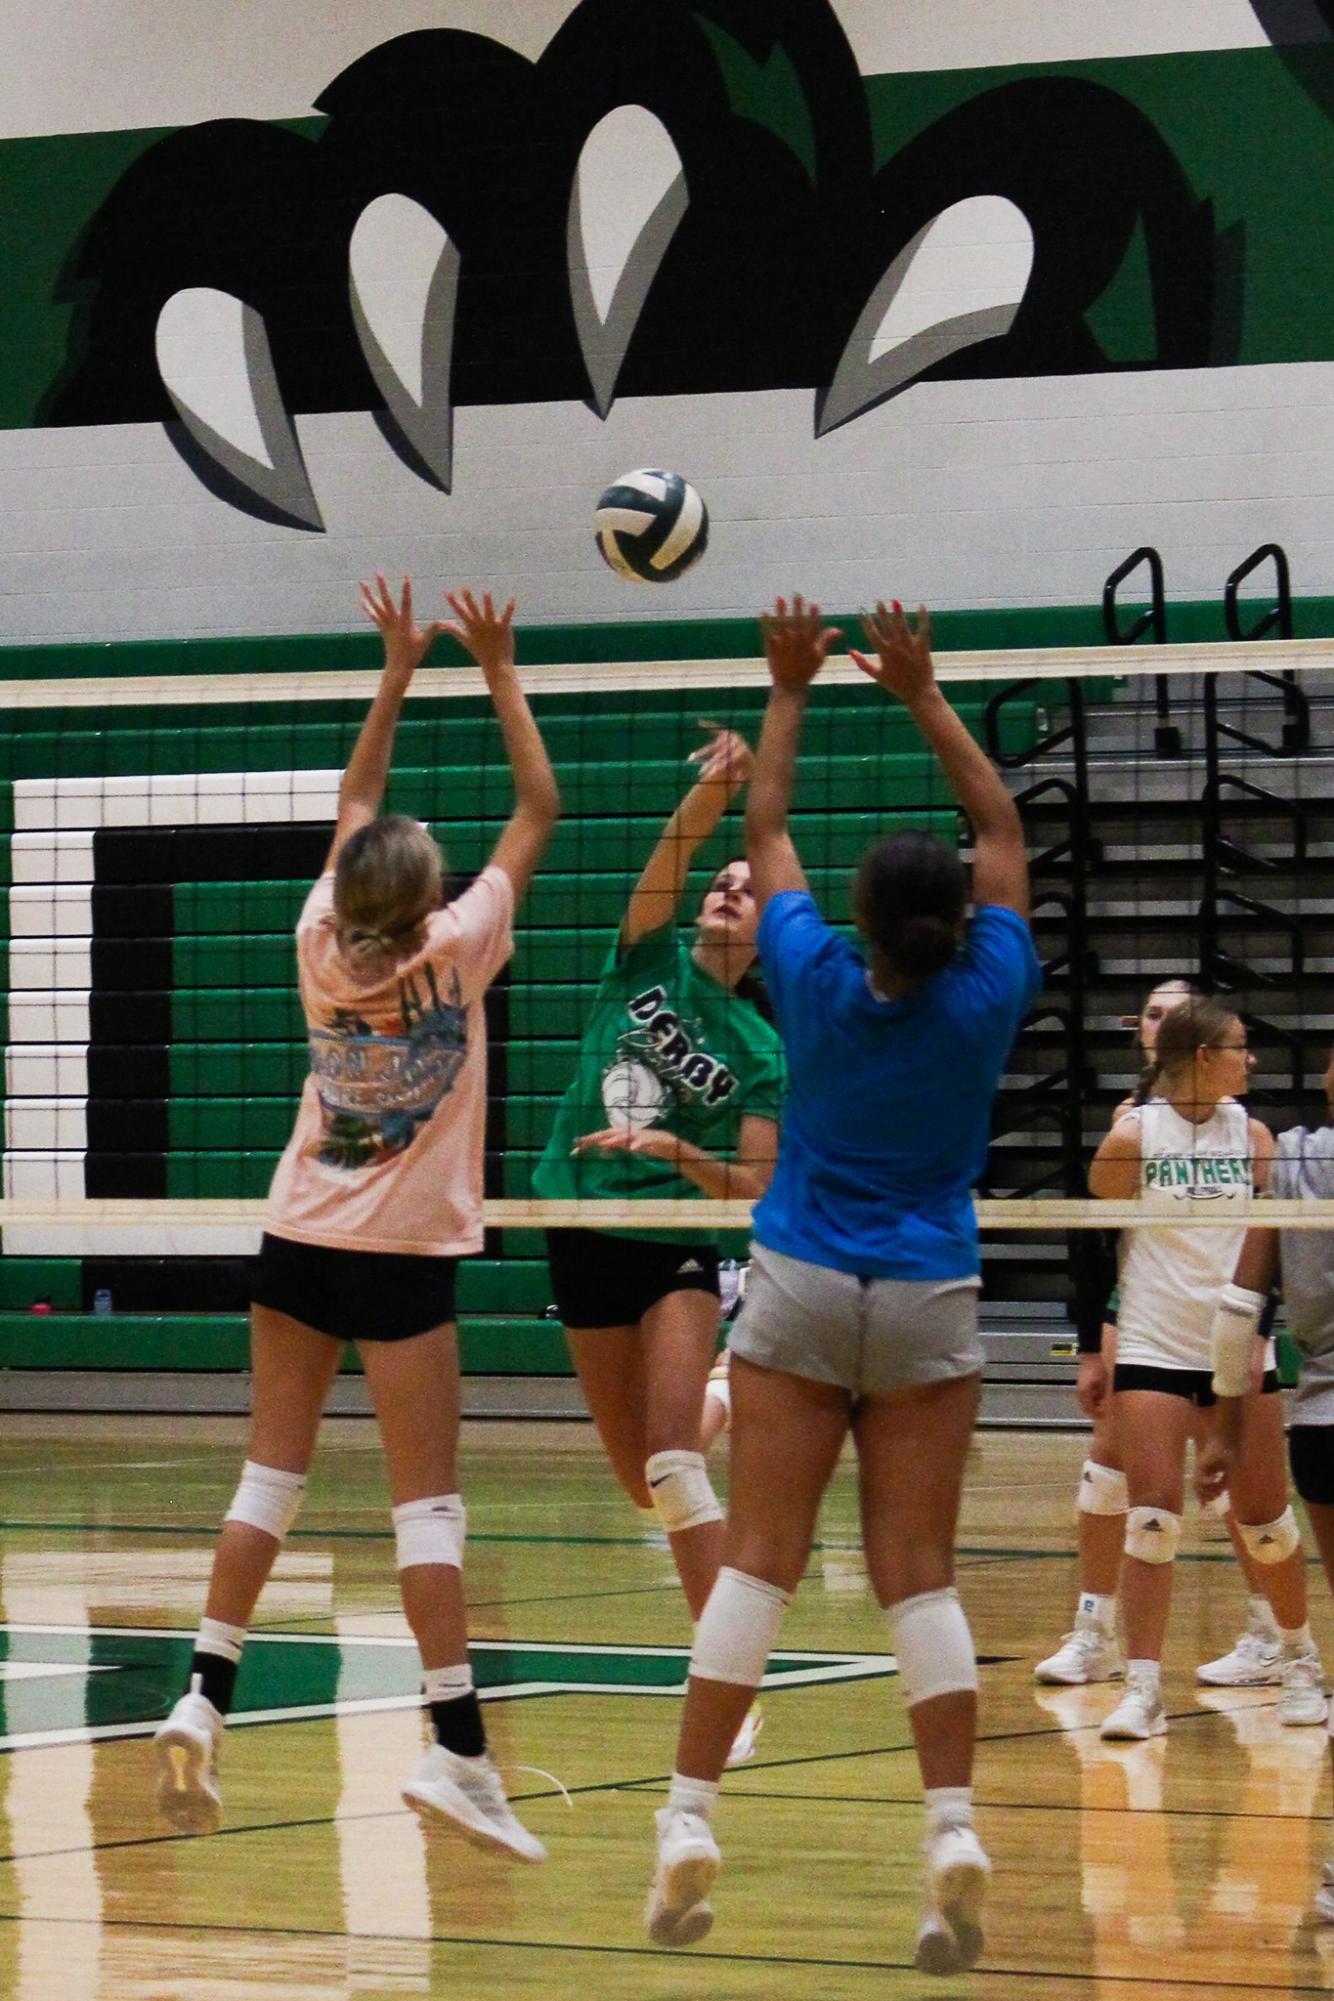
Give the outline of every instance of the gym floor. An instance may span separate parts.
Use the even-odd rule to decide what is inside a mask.
[[[709,1940],[679,1955],[650,1948],[641,1924],[656,1807],[670,1772],[690,1628],[667,1551],[613,1487],[587,1425],[473,1424],[465,1429],[469,1601],[491,1745],[525,1821],[550,1847],[543,1869],[504,1864],[447,1836],[425,1838],[397,1791],[422,1742],[415,1653],[398,1610],[382,1465],[369,1422],[328,1422],[302,1514],[261,1605],[223,1755],[224,1830],[211,1838],[181,1838],[154,1819],[148,1737],[176,1694],[205,1590],[212,1538],[243,1455],[238,1419],[8,1418],[0,1560],[0,1995],[20,2001],[379,2001],[379,1997],[658,1996],[830,2001],[863,1992],[1115,2000],[1328,1993],[1334,1986],[1334,1929],[1313,1925],[1310,1906],[1331,1833],[1326,1731],[1279,1727],[1273,1689],[1196,1693],[1193,1664],[1229,1647],[1245,1616],[1242,1583],[1216,1525],[1188,1518],[1164,1679],[1170,1734],[1144,1745],[1102,1745],[1096,1731],[1116,1688],[1037,1691],[1030,1668],[1072,1622],[1073,1488],[1085,1445],[1077,1435],[986,1432],[975,1445],[961,1533],[959,1580],[983,1662],[977,1825],[996,1865],[986,1950],[975,1974],[939,1984],[913,1972],[921,1797],[901,1693],[856,1546],[855,1483],[845,1462],[830,1491],[809,1573],[780,1634],[755,1761],[728,1776],[716,1823],[724,1858]],[[1334,1619],[1320,1571],[1311,1566],[1313,1623],[1334,1665]]]

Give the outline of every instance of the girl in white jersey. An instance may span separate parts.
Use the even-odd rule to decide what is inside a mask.
[[[1264,1186],[1273,1149],[1270,1132],[1238,1103],[1252,1066],[1242,1022],[1218,1000],[1196,997],[1169,1013],[1159,1027],[1155,1064],[1157,1096],[1120,1118],[1098,1150],[1089,1179],[1095,1197],[1139,1200],[1147,1212],[1168,1219],[1206,1211],[1218,1226],[1134,1228],[1122,1234],[1117,1354],[1112,1390],[1129,1496],[1121,1593],[1128,1659],[1126,1694],[1101,1727],[1104,1739],[1141,1739],[1162,1733],[1167,1728],[1158,1685],[1170,1598],[1171,1566],[1181,1534],[1185,1453],[1196,1409],[1212,1407],[1210,1340],[1215,1307],[1241,1250],[1254,1185]],[[1285,1552],[1264,1571],[1295,1696],[1311,1696],[1313,1648],[1307,1626],[1299,1555]],[[1242,1527],[1249,1546],[1262,1563],[1269,1552],[1259,1528]]]
[[[557,820],[558,794],[550,764],[515,671],[512,614],[466,592],[448,598],[457,622],[416,626],[408,581],[398,602],[380,576],[361,598],[385,645],[382,677],[341,781],[333,845],[297,927],[297,963],[311,1059],[294,1131],[274,1176],[251,1293],[251,1418],[248,1457],[222,1529],[185,1691],[156,1735],[159,1809],[181,1833],[214,1832],[221,1821],[218,1750],[253,1609],[299,1508],[326,1398],[349,1341],[359,1350],[386,1455],[401,1597],[420,1651],[435,1740],[403,1785],[403,1799],[428,1823],[450,1823],[472,1842],[535,1863],[545,1850],[514,1816],[489,1755],[469,1662],[462,1580],[465,1515],[458,1487],[459,1372],[454,1303],[457,1258],[481,1250],[486,1054],[483,994],[512,952],[512,913]],[[426,829],[403,815],[380,816],[398,718],[414,672],[441,630],[451,632],[482,670],[514,781],[515,807],[482,872],[459,898],[444,901],[442,856]]]
[[[1117,1599],[1128,1500],[1111,1388],[1117,1353],[1116,1293],[1096,1323],[1080,1318],[1077,1397],[1093,1428],[1076,1493],[1079,1587],[1075,1624],[1052,1654],[1037,1663],[1033,1673],[1040,1684],[1072,1686],[1122,1678],[1124,1663],[1116,1633]],[[1273,1686],[1282,1680],[1279,1636],[1264,1588],[1263,1572],[1251,1556],[1232,1513],[1227,1492],[1221,1492],[1210,1510],[1225,1521],[1248,1586],[1248,1623],[1228,1653],[1199,1665],[1195,1679],[1210,1686]],[[1155,1095],[1153,1067],[1159,1027],[1166,1014],[1200,992],[1190,979],[1174,977],[1159,982],[1148,994],[1137,1016],[1125,1017],[1144,1068],[1131,1096],[1121,1101],[1112,1113],[1111,1124]],[[1284,1444],[1278,1404],[1253,1422],[1266,1433],[1270,1466],[1281,1474]],[[1208,1412],[1197,1411],[1194,1433],[1197,1448],[1211,1428]]]

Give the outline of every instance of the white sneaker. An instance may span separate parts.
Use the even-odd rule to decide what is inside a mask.
[[[725,1762],[727,1768],[733,1768],[751,1760],[755,1754],[756,1742],[764,1727],[764,1718],[761,1706],[757,1701],[751,1705],[733,1741]]]
[[[1281,1691],[1277,1705],[1278,1721],[1285,1726],[1321,1725],[1327,1721],[1329,1706],[1323,1690],[1322,1666],[1319,1656],[1313,1653],[1283,1660],[1281,1664]]]
[[[954,1974],[972,1967],[983,1950],[982,1907],[992,1867],[971,1825],[945,1827],[926,1846],[925,1912],[917,1939],[914,1965],[919,1972],[942,1975]]]
[[[428,1825],[452,1827],[474,1846],[500,1852],[537,1864],[547,1857],[542,1843],[522,1826],[511,1809],[498,1772],[488,1756],[464,1758],[436,1742],[427,1749],[403,1785],[401,1798]]]
[[[188,1692],[181,1696],[153,1738],[157,1768],[157,1803],[159,1811],[180,1833],[195,1834],[216,1832],[221,1823],[222,1802],[218,1778],[218,1750],[225,1718],[202,1693],[202,1676],[194,1675]]]
[[[1124,1675],[1124,1663],[1115,1637],[1106,1633],[1094,1622],[1083,1623],[1077,1620],[1075,1628],[1064,1636],[1058,1649],[1034,1667],[1034,1678],[1039,1683],[1072,1686],[1118,1679]]]
[[[1167,1726],[1165,1714],[1158,1691],[1132,1677],[1118,1704],[1102,1723],[1099,1734],[1102,1741],[1140,1741],[1164,1734]]]
[[[1321,1882],[1314,1900],[1314,1912],[1319,1922],[1326,1924],[1334,1924],[1334,1858],[1326,1860],[1322,1867]]]
[[[704,1938],[712,1927],[713,1911],[707,1899],[722,1860],[709,1823],[702,1815],[669,1806],[656,1811],[657,1846],[655,1871],[644,1916],[651,1941],[662,1946],[687,1946]]]
[[[1281,1645],[1277,1639],[1249,1628],[1239,1636],[1229,1653],[1196,1667],[1196,1681],[1211,1686],[1234,1687],[1272,1686],[1280,1684],[1282,1677]]]

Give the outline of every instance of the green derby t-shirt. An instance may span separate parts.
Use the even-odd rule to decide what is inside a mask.
[[[782,1093],[782,1055],[778,1034],[747,1000],[734,995],[696,965],[684,936],[670,923],[647,934],[624,952],[614,945],[603,970],[572,1083],[560,1104],[551,1138],[533,1174],[533,1192],[540,1198],[620,1199],[641,1197],[701,1199],[701,1191],[662,1160],[624,1152],[571,1154],[577,1138],[610,1127],[660,1127],[722,1158],[734,1157],[742,1115],[778,1120]],[[671,1242],[672,1232],[617,1228],[613,1234]]]

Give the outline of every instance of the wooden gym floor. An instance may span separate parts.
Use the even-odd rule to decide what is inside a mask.
[[[540,1871],[505,1865],[446,1837],[426,1843],[397,1790],[422,1741],[414,1656],[398,1611],[381,1467],[368,1423],[329,1422],[302,1517],[266,1595],[243,1672],[241,1720],[224,1744],[225,1831],[206,1839],[179,1838],[153,1819],[147,1734],[173,1699],[202,1601],[213,1533],[243,1455],[238,1421],[27,1417],[8,1420],[0,1559],[0,1995],[22,2001],[354,2001],[433,1996],[785,2001],[928,1994],[1112,2001],[1324,1993],[1334,1988],[1334,1929],[1313,1925],[1310,1904],[1330,1838],[1326,1732],[1278,1727],[1272,1689],[1196,1695],[1192,1666],[1232,1643],[1244,1605],[1240,1579],[1215,1532],[1193,1520],[1183,1549],[1166,1673],[1170,1735],[1144,1746],[1102,1746],[1096,1732],[1113,1690],[1035,1691],[1030,1665],[1071,1623],[1072,1488],[1084,1445],[1074,1436],[987,1433],[976,1444],[961,1536],[960,1582],[984,1662],[977,1818],[996,1867],[986,1952],[974,1975],[935,1983],[913,1972],[920,1806],[905,1710],[855,1546],[854,1488],[845,1465],[831,1490],[809,1576],[784,1625],[756,1761],[728,1778],[716,1825],[725,1856],[711,1937],[681,1955],[651,1949],[640,1924],[655,1808],[671,1766],[688,1624],[668,1557],[613,1489],[585,1426],[471,1426],[463,1460],[470,1521],[467,1579],[492,1747],[552,1859]],[[1334,1664],[1334,1619],[1320,1572],[1311,1568],[1314,1624]]]

